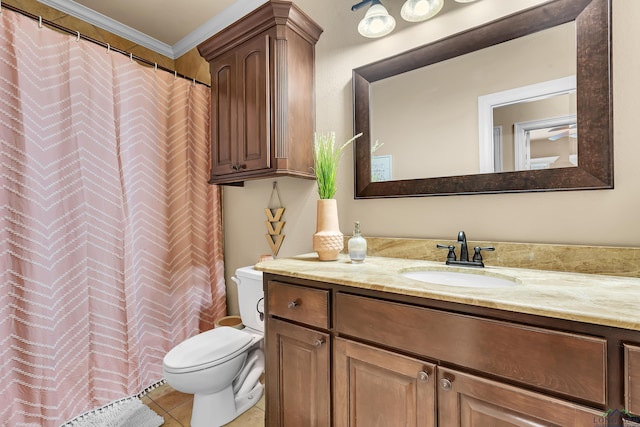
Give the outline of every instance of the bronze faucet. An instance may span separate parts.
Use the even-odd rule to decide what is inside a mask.
[[[460,243],[460,257],[458,261],[455,252],[455,247],[452,245],[445,245],[437,244],[436,247],[448,249],[448,251],[446,262],[447,265],[453,265],[477,267],[484,267],[484,265],[481,253],[482,250],[490,251],[494,251],[495,247],[480,247],[478,246],[474,247],[474,254],[472,259],[470,262],[469,259],[468,246],[466,236],[464,231],[460,231],[458,234],[457,242]]]

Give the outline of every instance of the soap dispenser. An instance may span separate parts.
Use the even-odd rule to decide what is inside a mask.
[[[356,220],[353,236],[349,239],[348,244],[348,250],[350,258],[353,263],[362,263],[366,257],[367,247],[367,243],[365,239],[361,236],[360,227],[360,222]]]

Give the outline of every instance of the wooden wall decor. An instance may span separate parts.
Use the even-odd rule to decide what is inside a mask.
[[[282,205],[277,186],[277,182],[274,181],[271,196],[269,201],[269,205],[265,210],[265,214],[267,218],[266,224],[267,230],[266,238],[269,244],[271,250],[274,256],[277,256],[284,239],[285,235],[282,234],[282,230],[286,222],[282,220],[285,209]],[[274,195],[278,198],[277,205],[274,204]]]

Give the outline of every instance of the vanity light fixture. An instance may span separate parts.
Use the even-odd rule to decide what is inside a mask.
[[[404,20],[410,22],[420,22],[428,19],[440,12],[444,4],[444,0],[407,0],[403,5],[401,9],[401,15]]]
[[[363,0],[351,7],[352,12],[370,4],[370,6],[364,17],[358,24],[358,31],[362,36],[370,38],[376,38],[384,36],[390,33],[395,27],[395,19],[390,15],[385,7],[381,4],[380,0]],[[406,0],[401,9],[401,15],[404,20],[410,22],[420,22],[431,18],[439,13],[444,5],[444,0]],[[469,3],[478,0],[454,0],[459,3]]]
[[[384,36],[390,33],[395,27],[395,19],[390,15],[385,7],[381,4],[380,0],[364,0],[359,3],[352,6],[352,12],[368,4],[371,5],[363,18],[358,25],[358,31],[363,37],[375,38]]]

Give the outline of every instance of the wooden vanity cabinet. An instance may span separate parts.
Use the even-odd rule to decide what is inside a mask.
[[[323,30],[292,3],[284,1],[269,1],[251,13],[213,36],[198,46],[199,53],[209,62],[211,77],[211,173],[209,184],[238,184],[245,180],[287,175],[313,179],[313,134],[315,127],[315,45]]]
[[[622,387],[623,343],[637,332],[509,312],[368,290],[269,274],[265,274],[266,322],[266,393],[268,426],[315,425],[343,427],[410,426],[607,426],[605,410],[623,408]],[[624,346],[631,400],[637,391],[640,368],[640,347]]]
[[[265,371],[269,377],[266,381],[267,426],[297,427],[301,426],[318,427],[326,427],[331,425],[330,384],[331,338],[329,332],[329,291],[293,286],[278,282],[269,282],[265,290],[266,308],[266,367]]]

